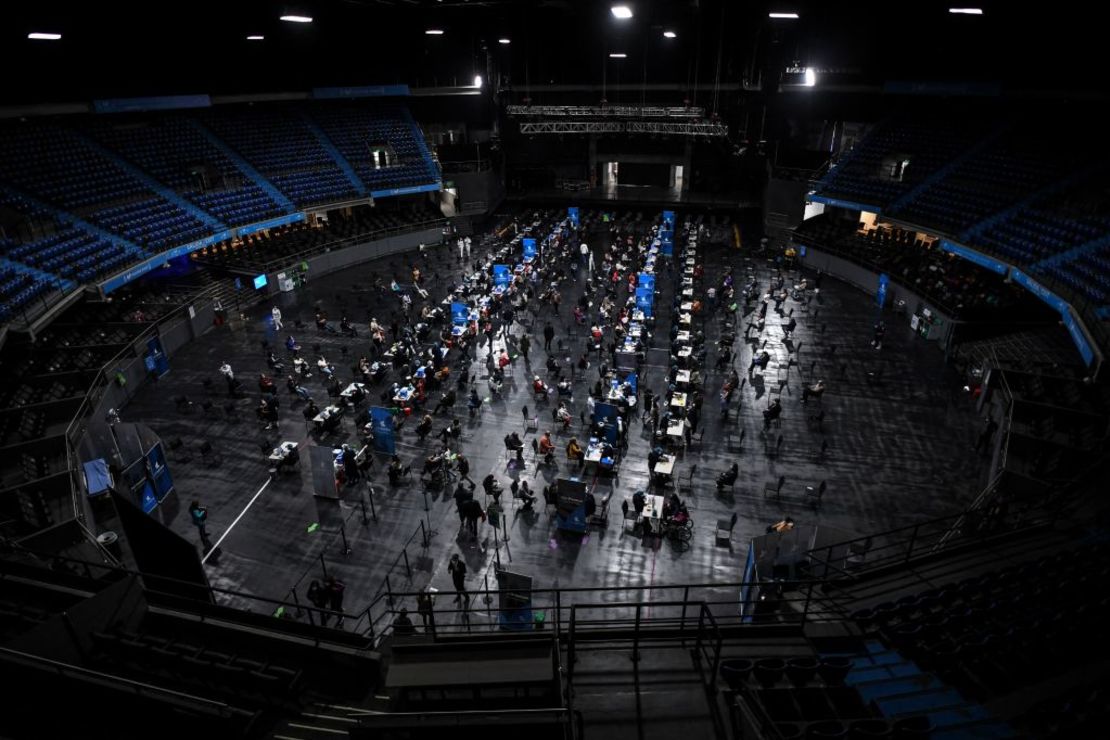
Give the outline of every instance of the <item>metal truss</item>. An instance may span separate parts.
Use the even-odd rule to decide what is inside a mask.
[[[608,121],[540,121],[536,122],[521,122],[520,132],[527,135],[540,134],[589,134],[630,133],[684,136],[727,137],[727,127],[721,124],[700,122],[695,123],[648,121],[613,122]]]
[[[704,119],[704,109],[700,107],[618,106],[590,106],[552,105],[536,106],[508,105],[507,114],[511,116],[527,116],[547,118],[656,118],[679,119]]]

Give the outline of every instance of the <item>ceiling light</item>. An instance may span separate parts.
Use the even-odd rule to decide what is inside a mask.
[[[671,39],[676,38],[676,33],[668,30],[663,32],[663,36],[666,38]]]
[[[804,72],[804,86],[811,87],[815,86],[816,81],[816,77],[815,70],[807,67]]]
[[[425,31],[426,36],[427,35],[437,36],[444,35],[444,31],[441,29],[429,29]]]
[[[474,87],[479,88],[483,87],[482,86],[482,78],[479,74],[474,77]]]
[[[511,40],[508,38],[500,38],[499,40],[498,38],[498,43],[503,45],[507,45],[511,43]]]
[[[772,12],[768,14],[769,18],[776,19],[799,19],[799,14],[795,13],[776,12]]]
[[[613,16],[619,19],[629,19],[633,17],[632,10],[627,6],[619,5],[617,6],[612,6],[611,9]]]
[[[292,23],[310,23],[313,21],[313,17],[299,15],[284,15],[280,16],[280,20]]]
[[[981,8],[950,8],[948,13],[955,14],[978,15],[983,15],[983,12]]]
[[[623,59],[627,57],[627,54],[623,53],[610,53],[609,58],[619,59]]]
[[[28,34],[27,38],[34,40],[60,40],[63,36],[59,33],[32,32]]]
[[[259,41],[264,40],[264,36],[262,35],[250,35],[246,37],[246,39],[252,41]]]

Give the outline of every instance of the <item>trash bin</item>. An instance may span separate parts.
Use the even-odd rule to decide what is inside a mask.
[[[545,629],[545,621],[546,617],[545,612],[541,610],[537,610],[534,614],[534,628],[536,631]]]
[[[122,550],[118,536],[114,531],[105,531],[97,536],[97,542],[102,546],[118,560],[122,560]]]

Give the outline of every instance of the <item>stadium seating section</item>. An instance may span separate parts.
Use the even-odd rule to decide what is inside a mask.
[[[1060,124],[1034,118],[1024,122],[941,121],[895,118],[879,123],[832,167],[816,186],[816,193],[880,210],[883,216],[913,224],[998,257],[1056,286],[1066,286],[1074,300],[1105,311],[1110,301],[1110,199],[1106,195],[1105,175],[1110,165],[1105,158],[1092,157],[1084,148],[1057,145],[1068,137]]]
[[[300,210],[368,197],[369,192],[432,184],[440,180],[439,168],[423,141],[423,134],[403,105],[362,106],[343,103],[335,105],[218,107],[200,112],[82,116],[12,122],[0,128],[0,216],[4,216],[4,237],[0,242],[0,321],[9,320],[30,302],[58,290],[99,279],[173,247],[194,242],[224,228],[235,228]],[[376,148],[389,154],[375,163],[371,152]]]

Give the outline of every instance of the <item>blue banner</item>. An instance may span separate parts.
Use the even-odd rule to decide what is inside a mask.
[[[333,87],[313,88],[312,97],[319,99],[352,98],[379,97],[410,96],[410,87],[405,84],[394,84],[390,85]]]
[[[148,481],[143,481],[140,499],[140,505],[143,512],[149,514],[157,507],[158,503],[152,484]]]
[[[1019,269],[1013,269],[1011,274],[1013,281],[1024,287],[1038,298],[1062,314],[1066,314],[1068,309],[1068,303]]]
[[[523,248],[523,256],[526,261],[535,258],[537,253],[536,238],[525,238],[522,240]]]
[[[617,433],[617,420],[620,414],[619,410],[616,406],[601,402],[595,403],[594,420],[605,424],[604,438],[611,444],[616,446],[618,442]]]
[[[160,442],[154,446],[147,454],[148,467],[154,484],[155,494],[159,502],[163,501],[173,488],[172,478],[167,467]]]
[[[1009,265],[998,260],[987,256],[966,247],[954,243],[946,239],[942,239],[940,243],[941,248],[966,260],[999,274],[1004,275],[1009,271]]]
[[[223,230],[195,242],[173,248],[135,265],[127,270],[100,284],[102,292],[106,295],[175,258],[228,239],[232,237],[232,230]]]
[[[494,264],[492,268],[493,281],[495,286],[502,286],[506,288],[508,287],[511,280],[511,268],[507,265],[500,265]]]
[[[579,226],[579,207],[568,207],[568,218],[573,226],[576,228]]]
[[[820,195],[809,195],[808,201],[814,203],[821,203],[835,207],[844,208],[850,210],[871,212],[877,214],[883,211],[878,207]]]
[[[675,222],[675,212],[673,211],[664,210],[662,213],[663,223],[673,226]]]
[[[637,288],[635,294],[635,307],[643,312],[645,316],[649,318],[653,316],[653,306],[654,292],[645,288]]]
[[[199,95],[186,95],[93,100],[93,109],[95,113],[112,113],[210,107],[211,103],[210,97],[204,93]]]
[[[152,373],[157,377],[165,375],[168,371],[168,358],[163,349],[159,337],[155,336],[150,338],[147,343],[147,352],[144,358],[145,363],[148,371]]]
[[[878,280],[878,287],[876,295],[877,304],[881,308],[885,305],[889,280],[889,276],[884,273],[879,275]]]
[[[301,222],[305,221],[305,213],[298,212],[277,217],[267,220],[239,227],[236,232],[240,237],[255,233],[263,230],[292,223]]]
[[[669,257],[673,256],[674,246],[673,238],[667,237],[669,238],[661,239],[660,246],[660,253],[662,256]]]
[[[374,198],[379,198],[426,192],[438,191],[442,189],[442,183],[438,182],[424,185],[378,190],[371,191],[370,195]]]
[[[643,288],[648,290],[654,292],[655,280],[655,276],[647,273],[642,273],[638,275],[638,288]]]
[[[469,309],[466,304],[459,302],[451,302],[451,316],[452,324],[461,326],[467,323],[469,313]]]
[[[623,382],[627,382],[630,386],[634,393],[638,392],[638,378],[637,373],[633,372],[629,372],[625,377]]]
[[[375,450],[389,454],[395,454],[395,436],[392,412],[388,408],[378,407],[371,407],[370,414]]]

